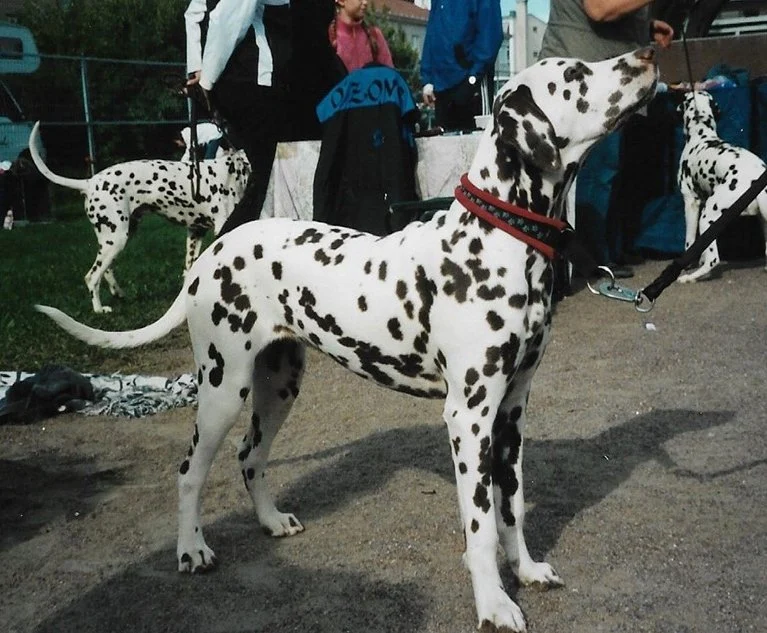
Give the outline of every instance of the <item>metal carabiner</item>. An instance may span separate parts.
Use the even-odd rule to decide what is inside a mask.
[[[640,292],[627,288],[623,287],[616,283],[616,279],[612,270],[607,266],[599,266],[598,269],[607,275],[610,279],[599,284],[596,288],[587,281],[587,286],[592,294],[603,296],[611,299],[633,303],[636,310],[643,313],[652,310],[654,303]],[[649,306],[645,305],[649,301]]]

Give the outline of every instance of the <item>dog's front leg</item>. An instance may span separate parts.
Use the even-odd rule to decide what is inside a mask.
[[[689,187],[683,185],[681,189],[683,198],[685,219],[685,250],[689,249],[691,245],[695,242],[698,232],[698,226],[701,208],[703,202],[701,198],[694,193]]]
[[[720,260],[717,242],[714,240],[704,251],[700,259],[698,267],[694,271],[680,276],[677,280],[681,283],[688,283],[710,278],[713,271],[718,265]],[[696,233],[700,234],[704,233],[713,222],[720,217],[722,210],[726,208],[729,202],[721,199],[721,197],[714,194],[705,201],[701,210]],[[686,223],[687,221],[687,198],[685,198],[685,203]],[[685,248],[689,248],[688,244]]]
[[[104,271],[104,275],[103,277],[107,282],[110,292],[114,297],[124,298],[125,294],[121,287],[119,285],[117,281],[112,268],[110,267]]]
[[[482,415],[477,406],[462,398],[448,396],[443,416],[450,436],[458,495],[466,546],[464,561],[470,573],[479,624],[483,631],[507,630],[521,632],[526,630],[525,619],[521,609],[505,592],[498,568],[496,553],[498,543],[493,496],[491,435],[492,429],[492,411]],[[485,388],[479,385],[477,393]]]
[[[564,586],[564,581],[548,563],[534,561],[528,552],[523,529],[525,514],[525,505],[523,487],[523,443],[527,398],[536,363],[532,370],[520,371],[515,378],[504,401],[498,411],[493,426],[493,478],[496,507],[496,518],[500,540],[509,561],[521,584],[526,586],[534,585],[546,588]]]

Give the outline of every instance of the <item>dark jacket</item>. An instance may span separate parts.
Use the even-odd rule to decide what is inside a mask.
[[[479,76],[492,72],[498,52],[503,40],[503,30],[500,0],[441,0],[432,4],[428,20],[421,61],[421,76],[423,84],[432,84],[435,91],[440,92],[455,87],[470,75]]]
[[[353,72],[336,85],[317,107],[318,118],[323,124],[322,144],[314,181],[314,219],[320,221],[382,235],[387,232],[387,214],[391,203],[416,199],[415,183],[416,149],[413,133],[417,110],[408,85],[397,71],[381,65],[370,65]]]

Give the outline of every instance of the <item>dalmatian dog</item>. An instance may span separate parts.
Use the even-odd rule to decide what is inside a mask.
[[[270,447],[300,390],[307,344],[323,352],[353,372],[386,387],[417,396],[444,399],[443,417],[449,435],[466,546],[464,561],[470,572],[479,624],[483,631],[525,631],[523,611],[505,592],[496,557],[500,543],[522,585],[560,586],[563,580],[548,563],[531,559],[523,533],[522,442],[530,384],[549,340],[552,317],[552,261],[546,255],[471,211],[458,198],[449,209],[383,238],[317,222],[269,219],[248,223],[220,237],[195,261],[173,306],[157,322],[130,332],[106,332],[85,326],[53,307],[36,306],[70,333],[91,344],[115,348],[139,346],[162,337],[187,320],[199,381],[199,404],[192,442],[179,470],[179,528],[177,550],[179,571],[195,573],[211,568],[217,560],[204,538],[200,515],[201,491],[213,459],[249,395],[254,409],[237,457],[260,524],[275,536],[290,536],[305,529],[294,514],[277,510],[266,485],[265,472]],[[535,217],[558,217],[563,213],[567,191],[587,150],[653,97],[658,76],[653,49],[643,49],[596,64],[558,57],[542,61],[517,74],[500,90],[494,104],[492,124],[485,129],[466,178],[483,197],[504,205],[514,204]]]
[[[703,90],[686,93],[680,107],[682,111],[685,143],[681,156],[678,174],[678,184],[684,200],[685,216],[685,249],[689,248],[694,242],[699,233],[703,232],[767,169],[767,165],[757,156],[749,151],[723,141],[717,134],[715,115],[715,103],[711,95]],[[720,262],[718,247],[715,240],[703,253],[696,269],[679,277],[678,282],[687,283],[710,278],[713,270]],[[767,242],[767,189],[759,194],[742,214],[747,215],[760,215],[763,232]]]
[[[44,162],[39,151],[39,121],[30,133],[29,146],[34,163],[43,175],[53,183],[78,190],[84,195],[87,216],[94,228],[99,246],[95,261],[85,277],[85,283],[91,295],[93,311],[97,313],[111,312],[111,307],[102,305],[100,294],[101,280],[105,278],[112,296],[124,296],[111,268],[114,261],[128,241],[132,220],[138,220],[145,211],[150,210],[187,227],[185,271],[188,271],[200,252],[205,231],[212,228],[216,234],[243,195],[250,172],[250,164],[242,150],[200,163],[199,191],[192,189],[198,185],[191,163],[163,160],[137,160],[112,166],[87,179],[71,179],[53,173]]]

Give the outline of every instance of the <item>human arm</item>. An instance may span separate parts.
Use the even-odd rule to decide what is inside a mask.
[[[188,76],[199,72],[202,65],[202,48],[201,23],[204,18],[207,11],[206,0],[191,0],[184,14],[186,41],[186,58],[187,62],[186,67]]]
[[[235,47],[243,38],[253,22],[262,0],[222,0],[209,15],[209,24],[205,47],[202,58],[202,69],[199,83],[206,91],[210,91],[224,69]]]
[[[652,0],[584,0],[584,9],[588,17],[595,22],[609,22],[617,20],[644,7],[652,2]],[[668,48],[673,40],[674,31],[669,23],[653,18],[650,22],[650,38],[663,48]]]
[[[477,38],[472,48],[471,66],[468,75],[478,76],[491,70],[494,64],[503,39],[502,15],[501,11],[500,0],[479,0],[477,10],[477,23],[476,30]]]
[[[609,22],[617,20],[630,13],[634,12],[651,3],[653,0],[583,0],[583,4],[585,12],[590,19],[596,22]]]

